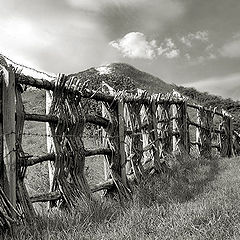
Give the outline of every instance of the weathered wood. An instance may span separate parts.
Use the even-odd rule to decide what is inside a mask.
[[[25,120],[30,121],[47,122],[52,122],[57,123],[59,119],[57,118],[59,117],[49,115],[35,114],[30,114],[26,113],[25,116]],[[101,126],[105,128],[109,126],[109,124],[110,124],[108,120],[100,116],[88,114],[86,116],[86,122],[87,122]]]
[[[43,79],[36,79],[32,77],[23,75],[24,74],[16,74],[16,78],[18,83],[27,85],[41,89],[50,90],[54,91],[55,85],[55,81],[50,81]],[[93,91],[85,88],[80,93],[79,91],[74,89],[75,88],[68,88],[64,87],[65,91],[78,95],[79,95],[84,98],[94,99],[94,100],[98,101],[102,101],[106,102],[111,103],[115,101],[115,97],[114,95],[104,94],[100,92]],[[131,102],[138,102],[143,104],[147,104],[147,105],[151,103],[151,97],[144,97],[146,98],[139,97],[139,98],[131,94],[126,94],[124,98],[126,103]],[[163,103],[168,102],[171,104],[177,104],[182,102],[182,100],[164,99],[159,99],[158,98],[157,103]]]
[[[126,162],[125,145],[125,135],[124,118],[124,104],[122,99],[118,100],[118,126],[119,144],[120,157],[121,175],[122,181],[125,186],[127,186],[126,169]]]
[[[30,199],[32,203],[41,202],[46,202],[59,200],[61,197],[61,193],[56,191],[54,192],[52,192],[44,194],[37,195],[30,197]]]
[[[105,156],[104,161],[104,178],[106,181],[110,179],[111,178],[110,173],[109,164],[107,156]],[[107,94],[111,94],[111,95],[115,94],[115,90],[108,85],[104,82],[102,82],[102,92]],[[103,147],[109,147],[108,140],[108,135],[106,129],[102,128],[102,139]],[[106,119],[109,119],[109,112],[108,113],[107,108],[104,103],[104,102],[101,103],[102,111],[102,117]],[[109,120],[107,121],[111,122]],[[108,126],[111,127],[111,125]]]
[[[47,161],[55,161],[55,154],[53,153],[49,153],[42,156],[34,157],[29,157],[28,160],[23,161],[23,166],[31,166]],[[112,153],[111,149],[105,148],[101,148],[97,149],[86,149],[85,151],[85,155],[86,157],[98,155],[111,155]]]
[[[130,142],[132,143],[128,146],[129,148],[129,153],[128,157],[131,164],[131,170],[132,170],[137,182],[140,182],[141,179],[144,171],[141,161],[143,156],[143,147],[142,134],[143,128],[142,126],[140,113],[141,109],[141,104],[135,103],[128,103],[126,107],[128,111],[126,111],[126,122],[129,122],[129,129],[127,129],[126,133],[127,135],[127,131],[131,131],[131,134],[129,134]]]
[[[14,73],[11,67],[7,67],[5,70],[5,74],[2,91],[3,97],[3,103],[2,107],[3,117],[3,127],[4,141],[3,145],[4,149],[4,161],[6,168],[6,173],[8,181],[9,191],[7,194],[13,206],[16,207],[16,140],[15,131],[16,133],[15,124],[16,101],[15,90],[15,78]]]
[[[206,158],[211,158],[212,154],[211,143],[212,145],[212,141],[213,123],[213,112],[209,110],[200,109],[199,111],[198,109],[198,117],[200,125],[204,127],[205,128],[200,128],[200,136],[199,134],[201,144],[200,151],[200,155]]]
[[[108,192],[110,194],[114,192],[117,189],[119,196],[120,202],[121,200],[122,203],[123,199],[127,199],[131,198],[131,192],[129,188],[123,182],[121,175],[122,175],[121,168],[121,155],[120,148],[119,129],[119,125],[118,106],[117,101],[115,101],[110,103],[104,103],[104,110],[108,117],[111,124],[106,130],[106,134],[108,138],[106,138],[106,141],[109,148],[112,149],[113,153],[111,156],[107,156],[107,164],[111,178],[114,182],[116,189]],[[107,88],[108,91],[113,91],[111,87],[109,85],[105,84],[104,83],[103,87]]]
[[[105,182],[97,184],[93,187],[91,189],[92,193],[103,190],[110,189],[114,186],[114,181],[111,179],[106,180]]]
[[[178,115],[179,115],[177,119],[178,126],[180,137],[180,143],[184,148],[187,152],[188,154],[190,151],[190,147],[189,143],[190,139],[189,134],[189,125],[187,111],[187,104],[188,103],[184,102],[178,106]]]
[[[192,108],[199,110],[203,109],[205,111],[210,111],[214,114],[222,117],[225,115],[223,113],[216,111],[211,110],[213,109],[206,108],[200,105],[193,104],[187,103],[187,107]]]
[[[233,146],[233,119],[229,117],[229,152],[228,156],[229,158],[233,156],[234,155]]]
[[[54,152],[54,148],[53,139],[51,136],[51,130],[49,122],[46,122],[46,126],[47,144],[47,150],[49,154],[55,153]],[[55,169],[53,160],[49,160],[48,165],[49,183],[49,191],[51,192],[53,188],[53,181]],[[53,99],[53,95],[51,91],[46,91],[46,114],[49,115]],[[51,202],[48,203],[48,208],[51,208],[53,205],[53,203]]]
[[[26,170],[27,170],[27,167],[22,165],[22,161],[25,157],[25,154],[22,147],[22,141],[24,125],[24,107],[22,99],[22,90],[21,88],[18,84],[16,87],[16,141],[17,163],[17,198],[18,204],[20,207],[25,216],[24,221],[26,221],[32,227],[35,220],[36,215],[35,211],[31,202],[24,182]],[[34,231],[33,227],[31,231]]]
[[[3,125],[2,116],[3,118],[2,109],[2,105],[3,97],[2,99],[3,94],[2,90],[3,78],[2,72],[0,72],[0,119],[1,117],[0,122],[0,185],[2,186],[6,185],[4,183],[4,179],[6,179],[4,168],[5,168],[3,154],[4,154],[3,145]]]
[[[188,124],[196,127],[196,128],[204,130],[208,130],[208,128],[199,123],[196,123],[190,120],[188,120]],[[216,129],[212,129],[212,132],[217,133],[224,133],[224,131],[222,130]]]
[[[220,135],[220,144],[221,146],[220,153],[222,157],[232,157],[233,153],[233,131],[232,118],[228,116],[225,114],[219,126],[221,132]]]
[[[174,103],[174,105],[172,105],[172,116],[174,119],[172,122],[172,130],[173,132],[177,132],[178,131],[178,127],[177,120],[176,121],[178,114],[177,107]],[[178,138],[175,136],[173,136],[172,139],[172,146],[173,152],[176,152],[178,149]]]
[[[160,155],[160,144],[159,140],[158,131],[156,112],[157,110],[156,101],[154,98],[151,103],[151,111],[150,111],[152,119],[152,130],[151,139],[154,143],[153,152],[154,161],[154,166],[157,171],[159,171],[161,170]]]

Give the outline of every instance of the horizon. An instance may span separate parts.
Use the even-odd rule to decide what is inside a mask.
[[[0,30],[2,34],[0,41],[0,52],[16,62],[31,67],[50,73],[74,73],[83,71],[91,67],[97,67],[108,64],[121,62],[129,64],[140,70],[151,74],[166,82],[195,88],[200,91],[240,101],[240,72],[239,68],[240,60],[240,20],[238,16],[240,9],[240,2],[236,0],[225,1],[221,0],[204,1],[176,0],[100,0],[67,0],[37,1],[23,0],[21,5],[15,0],[4,1],[0,0],[2,8],[0,10]]]

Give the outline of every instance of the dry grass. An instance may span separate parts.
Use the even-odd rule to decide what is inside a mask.
[[[13,239],[105,239],[202,239],[240,239],[240,193],[239,189],[240,179],[240,158],[228,159],[217,159],[209,160],[188,158],[183,156],[173,160],[171,165],[172,170],[164,174],[146,178],[134,191],[133,201],[127,203],[122,208],[116,201],[97,198],[92,203],[79,202],[79,207],[70,213],[54,210],[48,213],[44,211],[39,213],[37,223],[31,235],[27,226],[19,226],[17,233]],[[40,191],[45,191],[48,185],[47,174],[47,168],[45,164],[29,169],[27,176],[27,183],[31,194]],[[92,183],[101,180],[102,174],[102,158],[92,158],[88,163]],[[28,142],[24,143],[24,149],[40,154],[47,150],[43,139],[35,137],[31,140],[37,145]],[[45,131],[43,126],[28,123],[26,126],[25,131],[40,132]],[[29,102],[34,102],[33,93],[27,96]],[[42,102],[35,111],[41,111]],[[89,147],[94,144],[89,141]]]
[[[239,158],[233,159],[224,159],[202,160],[190,159],[182,159],[181,164],[174,165],[174,173],[170,174],[157,175],[142,182],[139,187],[135,188],[134,200],[125,204],[125,207],[120,207],[119,203],[109,200],[96,200],[89,204],[83,202],[79,202],[79,207],[71,213],[61,212],[56,210],[48,214],[44,213],[39,215],[38,222],[33,235],[29,233],[27,227],[20,227],[17,239],[239,239],[240,235],[240,211],[239,202],[240,198],[239,185],[240,181]]]

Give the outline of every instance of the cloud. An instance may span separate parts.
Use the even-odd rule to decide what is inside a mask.
[[[90,67],[99,65],[108,58],[111,62],[115,55],[108,45],[109,39],[106,39],[96,15],[88,12],[85,13],[66,4],[64,0],[55,0],[49,1],[45,0],[37,1],[23,0],[23,3],[16,8],[17,0],[9,0],[4,3],[4,8],[0,8],[0,30],[1,34],[0,41],[0,52],[11,58],[15,61],[22,64],[39,69],[51,72],[63,72],[67,73],[79,71]]]
[[[166,58],[171,59],[178,57],[180,55],[180,51],[176,46],[174,42],[171,38],[167,38],[161,43],[159,47],[157,47],[156,40],[154,40],[148,41],[143,33],[137,32],[131,32],[127,34],[121,39],[115,40],[116,41],[111,41],[109,44],[116,49],[119,50],[124,57],[132,58],[151,59],[152,59],[158,56],[162,56]]]
[[[163,56],[170,59],[178,57],[180,55],[180,51],[176,46],[172,39],[170,38],[166,38],[163,43],[161,43],[160,47],[156,50],[158,50],[158,54],[159,56]]]
[[[191,65],[195,65],[204,63],[207,60],[212,60],[217,58],[216,52],[214,46],[214,44],[210,42],[209,38],[209,34],[208,31],[198,31],[194,33],[189,33],[186,35],[178,37],[178,39],[183,45],[182,52],[184,56],[184,57],[188,62]]]
[[[110,45],[118,50],[122,53],[124,57],[135,58],[149,59],[153,59],[156,55],[156,48],[157,48],[155,40],[149,41],[147,41],[146,37],[143,33],[137,32],[131,32],[127,34],[121,39],[116,40],[109,43]]]
[[[207,89],[207,92],[214,94],[219,95],[226,98],[231,98],[236,100],[240,100],[239,92],[240,82],[240,72],[232,74],[230,74],[225,76],[217,77],[213,77],[199,80],[195,82],[186,83],[181,85],[188,87],[193,87],[200,91],[205,92]]]
[[[223,45],[221,49],[220,48],[220,53],[223,57],[234,58],[239,58],[240,56],[240,36],[238,39],[234,39],[234,40],[227,43]]]
[[[165,53],[166,57],[170,59],[178,57],[180,53],[180,50],[178,49],[175,49],[171,50],[169,52]]]
[[[179,41],[183,43],[185,45],[190,48],[191,47],[192,47],[193,42],[197,40],[197,41],[204,42],[208,42],[209,40],[209,36],[208,31],[198,31],[194,33],[189,33],[185,36],[179,37]]]

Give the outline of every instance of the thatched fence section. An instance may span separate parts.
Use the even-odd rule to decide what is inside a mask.
[[[34,222],[35,214],[33,202],[50,202],[50,206],[62,206],[70,210],[79,198],[91,202],[93,192],[107,189],[109,193],[117,191],[120,201],[132,197],[131,182],[139,182],[146,174],[162,171],[166,155],[179,151],[183,149],[190,154],[194,152],[209,158],[214,154],[218,154],[224,157],[231,157],[238,152],[235,143],[239,143],[240,136],[232,128],[232,118],[227,112],[217,109],[206,109],[200,106],[191,104],[177,92],[150,95],[145,91],[139,90],[132,94],[121,91],[117,91],[104,82],[101,91],[93,91],[86,88],[85,84],[73,78],[61,74],[53,81],[41,80],[20,74],[2,60],[1,64],[0,89],[0,110],[1,114],[0,129],[0,172],[0,226],[10,226],[21,214],[28,223]],[[47,122],[47,135],[48,154],[37,157],[32,157],[25,154],[22,148],[23,127],[25,121]],[[29,196],[24,183],[26,168],[45,161],[49,161],[50,183],[50,192],[36,196]],[[47,94],[46,115],[25,113],[21,96],[22,92],[22,84],[46,90]],[[105,181],[90,188],[84,174],[85,158],[96,155],[106,155],[105,172]],[[83,133],[86,123],[102,127],[102,135],[105,147],[96,149],[86,149],[84,145]],[[102,105],[102,117],[97,114],[89,114],[83,110],[82,100],[96,103]]]

